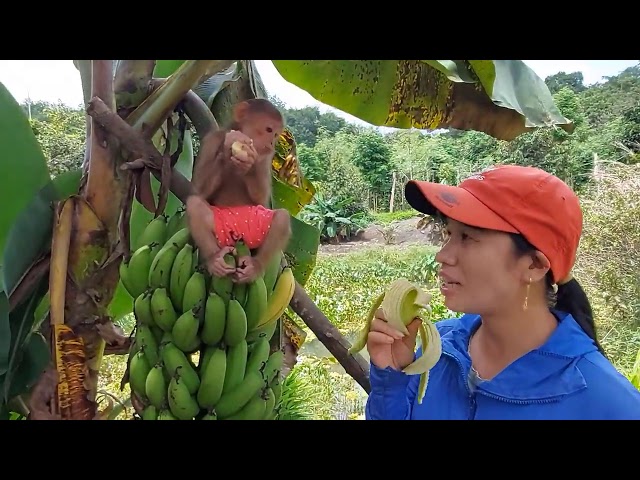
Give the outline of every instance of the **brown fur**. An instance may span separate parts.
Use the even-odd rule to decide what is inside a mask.
[[[283,128],[283,118],[279,111],[267,100],[255,99],[239,103],[234,109],[233,121],[228,128],[210,133],[202,139],[193,177],[193,182],[197,195],[187,198],[187,214],[191,233],[204,258],[211,273],[220,276],[231,274],[235,280],[243,283],[253,281],[262,271],[272,256],[287,245],[290,234],[290,219],[287,210],[276,210],[268,235],[253,257],[240,259],[240,269],[230,269],[221,258],[231,250],[219,247],[214,234],[214,220],[210,205],[225,206],[261,205],[267,207],[271,196],[271,164],[277,142]],[[231,145],[234,141],[251,139],[257,155],[252,165],[243,163],[231,155]]]

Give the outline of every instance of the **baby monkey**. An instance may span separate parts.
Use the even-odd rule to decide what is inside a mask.
[[[196,193],[187,199],[186,210],[189,228],[210,273],[219,277],[230,275],[236,283],[249,283],[262,273],[272,256],[286,247],[291,234],[289,212],[283,209],[269,210],[268,205],[271,194],[271,168],[276,143],[284,128],[283,116],[272,103],[263,99],[253,99],[241,102],[234,107],[232,123],[226,128],[209,133],[202,139],[193,177],[193,183]],[[256,250],[255,256],[238,258],[238,268],[231,267],[224,260],[224,255],[234,252],[234,244],[242,239],[249,249]]]

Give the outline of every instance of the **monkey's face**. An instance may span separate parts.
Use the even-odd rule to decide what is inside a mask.
[[[283,130],[283,123],[267,115],[259,114],[255,114],[248,118],[243,126],[242,131],[253,140],[253,145],[259,155],[264,155],[271,154],[274,150],[279,137]]]

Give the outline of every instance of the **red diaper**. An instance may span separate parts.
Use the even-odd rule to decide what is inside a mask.
[[[254,249],[260,246],[264,240],[270,228],[274,213],[274,211],[259,205],[257,206],[211,207],[214,217],[214,233],[219,243],[220,247],[229,246],[234,246],[237,241],[242,239],[250,249]]]

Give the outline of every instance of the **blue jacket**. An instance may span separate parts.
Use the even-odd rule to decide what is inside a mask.
[[[554,310],[560,324],[545,344],[515,361],[491,380],[481,381],[476,387],[469,379],[471,360],[467,352],[470,335],[480,324],[479,315],[471,315],[435,322],[442,339],[442,357],[429,373],[427,389],[422,404],[418,404],[416,394],[420,376],[403,374],[390,368],[380,369],[371,363],[370,376],[371,390],[366,407],[366,418],[375,420],[398,419],[426,420],[461,419],[510,419],[640,419],[640,393],[597,349],[596,345],[583,331],[571,315]]]

